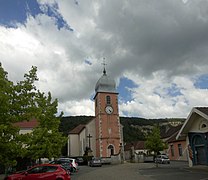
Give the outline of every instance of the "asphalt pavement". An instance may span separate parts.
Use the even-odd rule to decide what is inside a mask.
[[[188,162],[173,161],[169,164],[159,164],[158,168],[154,163],[127,163],[115,165],[103,165],[102,167],[98,167],[80,166],[78,172],[72,174],[71,177],[72,180],[132,180],[138,179],[141,180],[177,180],[208,180],[208,166],[200,166],[188,167]],[[5,175],[0,175],[0,180],[3,180],[4,176]]]

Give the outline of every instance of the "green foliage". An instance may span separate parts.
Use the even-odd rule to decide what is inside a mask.
[[[68,135],[69,131],[71,130],[80,124],[85,124],[94,118],[93,116],[69,116],[67,117],[63,117],[61,118],[61,122],[59,128],[59,130],[65,134],[66,135]]]
[[[128,142],[141,141],[146,139],[146,135],[144,131],[145,129],[148,133],[151,129],[146,128],[145,126],[154,126],[154,124],[159,124],[165,122],[165,123],[173,120],[182,121],[186,120],[184,119],[147,119],[135,117],[120,117],[120,121],[123,126],[124,136],[124,142]],[[62,117],[61,119],[61,122],[59,128],[59,130],[65,134],[66,135],[68,135],[69,131],[71,130],[80,124],[85,124],[87,123],[95,117],[92,116],[70,116],[66,117]]]
[[[13,108],[12,109],[13,112],[11,113],[15,116],[13,118],[17,120],[18,121],[29,120],[32,118],[36,117],[38,112],[37,111],[37,106],[36,101],[37,91],[35,85],[34,85],[37,80],[38,82],[37,74],[36,76],[37,71],[37,67],[32,66],[31,71],[30,69],[29,74],[25,74],[24,77],[25,79],[17,83],[14,87],[14,95],[12,99]]]
[[[38,91],[38,93],[36,99],[37,106],[38,110],[37,118],[40,125],[36,128],[34,130],[30,135],[30,139],[28,145],[28,156],[33,159],[47,158],[51,159],[52,157],[56,157],[60,156],[62,147],[66,144],[67,140],[67,138],[62,135],[63,134],[58,131],[61,115],[60,117],[56,117],[58,102],[56,98],[53,102],[50,92],[47,97],[42,93]]]
[[[154,153],[156,156],[159,152],[160,151],[164,150],[165,146],[162,140],[161,139],[160,135],[160,131],[159,127],[155,126],[154,127],[152,130],[152,134],[151,132],[147,137],[146,141],[145,146],[150,152],[154,152]]]
[[[18,128],[16,128],[12,125],[13,121],[13,117],[11,109],[12,109],[13,105],[11,102],[14,93],[13,84],[12,82],[8,80],[7,76],[7,72],[5,72],[0,63],[0,163],[5,165],[7,167],[16,164],[15,158],[20,152],[19,144],[15,140],[18,135]]]
[[[7,75],[0,63],[0,163],[6,167],[12,166],[16,164],[17,157],[28,157],[33,159],[45,157],[46,158],[56,157],[60,155],[62,146],[66,143],[66,138],[61,135],[63,134],[59,132],[59,127],[60,121],[62,114],[56,118],[58,101],[56,98],[53,102],[50,92],[47,96],[43,93],[36,89],[35,83],[38,79],[36,74],[37,72],[37,67],[32,67],[28,74],[24,74],[24,80],[21,81],[14,85],[11,81],[8,80]],[[39,126],[30,134],[19,134],[19,129],[13,123],[26,120],[30,120],[35,117],[39,122]]]

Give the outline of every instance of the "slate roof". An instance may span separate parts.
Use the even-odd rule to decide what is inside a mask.
[[[38,122],[36,119],[33,119],[29,121],[24,121],[15,123],[13,124],[21,129],[22,128],[33,128],[37,127],[39,123]]]
[[[179,125],[174,127],[172,126],[166,131],[164,130],[160,133],[162,134],[160,134],[162,139],[167,138],[172,136],[176,133],[179,132],[179,131],[181,128],[183,124],[181,124]]]
[[[197,109],[207,115],[208,115],[208,107],[196,107],[196,109]]]
[[[185,141],[186,139],[187,138],[183,136],[178,138],[177,140],[176,137],[179,131],[177,131],[173,136],[169,138],[166,142],[169,143],[180,141]]]
[[[85,125],[83,124],[81,124],[77,126],[68,133],[70,134],[80,134],[85,127]]]

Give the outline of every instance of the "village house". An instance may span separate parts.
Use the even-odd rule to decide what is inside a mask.
[[[15,123],[14,125],[20,128],[19,134],[25,134],[30,133],[32,132],[34,128],[38,126],[38,121],[35,119],[33,119],[29,121],[24,121]]]
[[[161,138],[168,146],[169,147],[165,150],[164,151],[165,154],[167,154],[170,160],[180,160],[187,161],[187,152],[186,141],[185,137],[181,137],[178,139],[176,139],[176,137],[183,124],[181,124],[177,126],[173,126],[169,128],[165,131],[161,132]]]
[[[189,115],[177,135],[176,138],[178,141],[181,137],[185,137],[186,139],[187,154],[188,158],[189,166],[202,165],[208,165],[208,107],[194,107],[191,111]]]

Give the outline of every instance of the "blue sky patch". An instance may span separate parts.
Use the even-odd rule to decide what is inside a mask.
[[[0,25],[3,25],[7,27],[15,27],[15,23],[25,23],[28,14],[34,16],[40,13],[41,13],[41,11],[39,7],[39,5],[36,0],[2,0],[0,3]]]
[[[206,74],[199,76],[195,81],[194,86],[199,89],[208,89],[208,74]]]
[[[92,62],[88,59],[86,59],[84,60],[85,64],[92,65]]]
[[[39,14],[45,14],[49,16],[49,17],[53,17],[56,21],[56,26],[57,24],[58,29],[64,28],[68,30],[73,31],[73,30],[67,23],[64,19],[62,15],[58,12],[58,8],[59,8],[57,3],[55,3],[51,5],[46,5],[48,4],[41,5],[35,0],[5,0],[0,2],[0,25],[3,25],[7,27],[16,27],[16,23],[19,23],[24,24],[26,21],[28,16],[30,15],[34,17]]]
[[[132,93],[130,89],[139,87],[131,80],[125,77],[122,77],[120,80],[119,87],[118,85],[117,90],[119,93],[119,97],[123,103],[124,102],[125,102],[133,100],[132,95]]]
[[[41,9],[42,9],[44,13],[51,17],[55,18],[58,29],[65,28],[71,31],[73,31],[73,30],[67,23],[64,19],[63,17],[58,11],[59,8],[57,3],[55,3],[51,5],[50,6],[46,4],[47,5],[42,5]]]
[[[174,82],[172,85],[171,83],[171,87],[167,88],[167,91],[168,95],[173,97],[178,96],[183,94],[180,92],[180,90]]]

